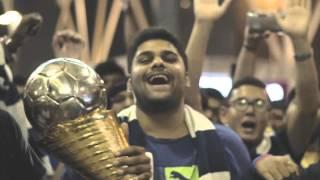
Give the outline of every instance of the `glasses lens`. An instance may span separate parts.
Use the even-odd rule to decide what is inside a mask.
[[[247,109],[248,105],[248,101],[246,99],[240,98],[242,99],[239,99],[234,102],[234,106],[237,110],[244,111]]]
[[[255,109],[259,111],[263,111],[266,110],[266,102],[264,101],[265,100],[259,99],[255,101],[254,104]]]
[[[267,105],[265,101],[261,99],[258,99],[252,102],[250,102],[246,99],[245,98],[241,98],[236,100],[235,100],[233,105],[234,105],[235,108],[240,111],[246,111],[250,104],[251,105],[252,105],[256,111],[257,111],[261,112],[266,110],[267,109]]]

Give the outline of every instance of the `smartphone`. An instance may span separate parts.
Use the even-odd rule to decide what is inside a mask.
[[[247,24],[249,27],[251,32],[263,32],[265,31],[278,32],[282,31],[280,26],[278,24],[276,19],[274,15],[268,14],[263,14],[252,12],[248,12],[247,15]]]

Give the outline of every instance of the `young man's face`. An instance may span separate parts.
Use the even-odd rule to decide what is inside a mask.
[[[267,124],[267,116],[269,104],[266,92],[264,89],[256,86],[248,85],[243,85],[238,88],[234,89],[229,100],[230,107],[228,109],[226,117],[227,121],[231,128],[235,130],[239,134],[243,141],[247,143],[247,144],[256,145],[260,143],[263,137],[264,132]]]
[[[207,117],[212,121],[216,123],[217,121],[218,123],[219,117],[219,111],[221,104],[221,102],[217,99],[213,97],[207,97],[207,101],[208,103],[206,108],[204,109],[203,110],[204,115],[206,115],[206,117]]]
[[[273,108],[269,111],[269,122],[272,128],[277,132],[279,132],[285,129],[286,127],[286,119],[284,118],[285,114],[285,111],[281,109]]]
[[[136,52],[132,63],[131,74],[131,82],[134,93],[137,99],[137,104],[139,105],[146,106],[146,108],[152,107],[153,104],[155,108],[165,108],[156,105],[162,104],[169,107],[173,107],[178,103],[180,103],[184,95],[184,89],[189,82],[186,73],[184,62],[174,45],[167,41],[159,39],[155,39],[151,40],[148,40],[139,45]]]

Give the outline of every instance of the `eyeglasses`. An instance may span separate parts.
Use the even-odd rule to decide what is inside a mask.
[[[257,99],[253,101],[249,101],[248,99],[244,98],[239,98],[233,101],[232,102],[232,106],[239,111],[243,111],[243,112],[247,110],[250,104],[255,110],[255,111],[259,112],[263,112],[267,110],[268,109],[268,105],[266,101],[262,99]]]

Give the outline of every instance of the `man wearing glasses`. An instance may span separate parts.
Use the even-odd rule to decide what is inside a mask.
[[[262,82],[254,78],[244,78],[234,84],[232,89],[229,95],[229,100],[228,109],[222,113],[222,121],[230,126],[234,130],[236,131],[245,143],[250,153],[252,159],[256,158],[259,154],[266,153],[261,150],[257,152],[256,147],[262,142],[266,125],[267,127],[268,110],[270,106],[268,96],[265,90],[265,84]],[[273,152],[267,152],[277,155],[287,154],[284,146],[283,148],[281,144],[278,140],[275,140],[274,145],[270,150]]]
[[[286,130],[273,136],[269,139],[264,139],[264,133],[267,126],[270,103],[268,96],[265,89],[265,84],[259,80],[251,77],[248,77],[235,82],[231,91],[228,97],[228,107],[221,114],[221,118],[222,122],[229,125],[233,130],[237,132],[246,145],[253,160],[261,155],[289,155],[297,164],[301,159],[307,144],[312,128],[306,129],[311,123],[314,118],[315,113],[308,112],[308,106],[303,108],[299,99],[296,99],[290,103],[287,111],[285,117],[288,121]]]
[[[295,77],[294,75],[296,96],[289,104],[284,117],[287,123],[284,133],[278,133],[268,142],[263,142],[263,135],[266,127],[269,111],[270,103],[263,83],[253,78],[244,78],[252,76],[251,72],[245,71],[242,67],[249,67],[248,57],[239,58],[237,65],[235,83],[229,96],[229,106],[226,112],[222,115],[225,122],[240,135],[247,146],[253,159],[260,154],[284,155],[288,153],[297,164],[299,162],[308,145],[316,123],[316,114],[319,103],[319,96],[317,72],[315,67],[312,47],[307,38],[308,29],[311,15],[311,0],[290,0],[285,9],[285,16],[281,17],[277,14],[277,21],[283,32],[290,38],[294,53],[295,67]],[[245,43],[243,48],[249,53],[254,53],[253,49]]]
[[[318,91],[312,91],[312,85],[306,86],[300,86],[304,83],[297,83],[296,89],[299,88],[300,95],[296,96],[294,100],[289,103],[285,117],[287,121],[287,125],[285,131],[281,131],[270,138],[264,138],[264,133],[268,122],[270,103],[268,96],[266,92],[264,83],[252,77],[247,77],[235,82],[228,97],[228,107],[221,111],[220,115],[222,122],[226,124],[236,132],[237,132],[247,147],[252,160],[254,160],[255,165],[259,172],[264,177],[288,177],[288,173],[296,172],[296,162],[298,165],[307,146],[313,131],[312,127],[314,124],[316,108],[312,107],[318,103]],[[312,94],[315,98],[312,100],[303,98]],[[303,64],[299,64],[297,69],[302,68]],[[267,160],[261,161],[263,159]]]

